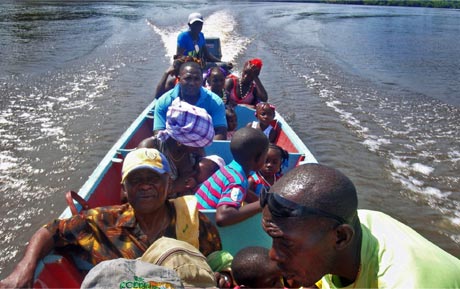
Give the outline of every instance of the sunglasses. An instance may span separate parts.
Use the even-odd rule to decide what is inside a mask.
[[[340,224],[345,224],[348,222],[341,217],[331,213],[318,209],[304,206],[296,203],[287,199],[276,193],[269,193],[265,188],[260,195],[260,204],[263,209],[267,205],[273,217],[279,217],[285,218],[294,217],[300,217],[317,216],[324,217],[336,220]]]

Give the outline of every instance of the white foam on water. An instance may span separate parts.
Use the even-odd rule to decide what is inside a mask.
[[[450,151],[447,153],[452,162],[460,162],[460,151],[452,150],[454,151]]]
[[[6,151],[0,151],[0,179],[2,179],[6,177],[9,170],[10,170],[17,167],[18,166],[17,164],[18,160],[16,157],[12,156],[10,152]]]
[[[391,140],[387,138],[380,136],[369,134],[369,128],[363,125],[359,119],[354,116],[351,112],[347,112],[344,108],[339,107],[344,105],[340,100],[332,100],[330,101],[326,101],[326,105],[334,109],[334,111],[338,113],[339,117],[357,133],[360,137],[364,139],[362,142],[370,151],[376,151],[380,150],[381,146],[391,144]],[[326,93],[328,97],[332,94],[328,91],[323,90],[322,92]]]
[[[397,157],[393,157],[390,162],[394,169],[395,170],[391,173],[394,180],[398,181],[400,183],[407,189],[420,195],[433,197],[437,199],[446,199],[453,192],[444,192],[437,188],[431,186],[427,186],[424,181],[416,177],[417,173],[425,175],[431,174],[434,170],[434,168],[418,163],[412,163],[412,164],[408,161],[404,161]]]
[[[367,139],[362,142],[370,151],[378,151],[381,147],[383,145],[387,145],[391,143],[392,142],[388,139],[384,138],[380,138],[376,136],[372,135],[366,135]]]
[[[434,168],[420,163],[415,163],[413,164],[412,165],[412,169],[417,172],[426,175],[430,175],[434,170]]]

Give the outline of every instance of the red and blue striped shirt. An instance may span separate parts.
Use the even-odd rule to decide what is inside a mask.
[[[195,193],[198,203],[197,205],[199,209],[215,209],[220,206],[227,205],[239,208],[244,200],[246,196],[248,185],[248,180],[245,172],[239,163],[234,160],[231,163],[220,169],[205,181],[201,185]]]

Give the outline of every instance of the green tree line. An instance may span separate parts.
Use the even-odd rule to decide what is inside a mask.
[[[319,2],[325,3],[344,4],[367,5],[393,6],[423,7],[440,8],[453,8],[460,9],[460,0],[323,0]]]

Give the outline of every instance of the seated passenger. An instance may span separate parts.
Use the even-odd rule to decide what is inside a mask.
[[[234,160],[229,164],[215,173],[200,186],[195,195],[197,197],[199,209],[216,209],[216,223],[220,226],[226,226],[240,222],[256,214],[261,211],[260,204],[256,202],[243,206],[241,206],[246,197],[248,186],[248,181],[247,177],[251,171],[258,170],[264,165],[268,147],[268,140],[261,131],[251,128],[244,127],[236,132],[230,143],[230,149]]]
[[[206,66],[206,62],[220,62],[221,60],[210,53],[207,48],[205,38],[203,33],[201,32],[203,27],[204,21],[203,16],[197,12],[193,12],[188,17],[188,25],[189,29],[180,33],[177,38],[177,44],[176,55],[181,56],[190,56],[200,60],[202,68]]]
[[[212,127],[212,120],[208,113],[203,109],[184,102],[177,98],[168,109],[165,129],[158,132],[155,136],[147,138],[140,143],[137,147],[145,147],[156,148],[166,156],[169,162],[171,169],[172,184],[171,197],[194,194],[197,184],[196,178],[198,169],[199,161],[204,155],[204,147],[211,144],[214,136],[214,130]]]
[[[275,115],[275,106],[266,102],[261,102],[256,105],[256,110],[255,115],[258,121],[254,121],[247,124],[248,127],[252,127],[261,130],[268,137],[270,142],[273,143],[275,142],[278,134],[275,128],[276,124]]]
[[[237,252],[233,260],[231,266],[231,270],[235,287],[234,289],[247,288],[303,288],[308,289],[319,288],[315,285],[308,287],[302,286],[301,284],[293,280],[284,278],[282,272],[276,263],[276,262],[270,259],[269,250],[266,248],[258,246],[244,248]],[[208,258],[214,254],[222,251],[216,251],[207,256]]]
[[[225,105],[226,104],[227,104],[229,93],[224,89],[225,83],[226,73],[224,69],[218,66],[214,66],[216,67],[209,68],[207,73],[205,77],[205,87],[213,92],[221,98]]]
[[[321,164],[308,163],[297,166],[286,174],[272,186],[270,192],[261,194],[260,203],[263,208],[262,228],[273,240],[270,256],[284,273],[306,286],[316,283],[322,288],[458,288],[460,283],[460,260],[437,246],[403,223],[381,212],[366,210],[358,210],[358,199],[356,189],[351,180],[338,170]]]
[[[267,101],[268,99],[267,93],[262,83],[259,78],[262,66],[262,61],[257,58],[245,62],[242,73],[240,78],[233,75],[227,77],[225,85],[225,89],[230,93],[230,97],[229,102],[233,104],[242,104],[254,106],[261,101]]]
[[[230,140],[235,132],[237,128],[237,116],[233,106],[228,105],[230,106],[226,106],[226,110],[227,130],[227,139]]]
[[[268,248],[253,246],[255,247],[247,247],[242,249],[234,256],[231,267],[232,269],[233,280],[239,288],[285,288],[283,276],[275,261],[270,260]]]
[[[194,60],[191,57],[183,56],[180,57],[176,57],[173,61],[172,65],[166,70],[159,82],[156,88],[155,94],[155,98],[158,98],[166,92],[173,88],[179,81],[179,77],[180,67],[183,63]]]
[[[213,125],[215,132],[215,139],[220,139],[225,140],[227,132],[227,124],[225,116],[225,106],[220,97],[202,86],[203,78],[201,69],[197,63],[193,62],[187,62],[182,65],[180,69],[180,82],[171,90],[162,95],[157,101],[154,114],[154,131],[163,130],[166,126],[166,116],[168,108],[176,98],[182,101],[201,108],[205,109],[212,118]]]
[[[147,149],[143,148],[134,150],[127,155],[123,163],[122,172],[122,183],[129,199],[127,204],[89,209],[67,219],[58,219],[49,223],[37,231],[30,240],[23,258],[8,277],[0,282],[0,288],[32,287],[35,270],[39,260],[55,249],[70,253],[91,267],[103,261],[119,258],[133,259],[140,257],[153,242],[163,236],[184,240],[196,247],[205,255],[221,249],[221,244],[217,229],[212,224],[204,215],[197,211],[194,198],[180,198],[176,201],[168,201],[167,196],[170,189],[170,172],[167,159],[155,149]]]
[[[248,178],[249,185],[249,189],[253,191],[256,195],[258,199],[262,190],[269,190],[272,185],[280,178],[282,177],[282,166],[287,164],[289,156],[288,152],[282,148],[274,144],[270,143],[268,151],[266,160],[264,166],[259,170],[252,173]],[[251,202],[256,200],[248,200],[246,201]]]

